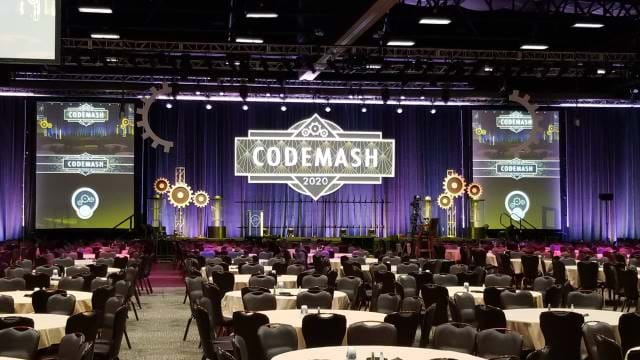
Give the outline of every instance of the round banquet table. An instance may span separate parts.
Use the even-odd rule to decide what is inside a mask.
[[[511,263],[514,270],[514,273],[518,274],[522,273],[522,263],[520,258],[515,258],[517,259],[511,259]],[[546,269],[549,269],[552,261],[549,259],[547,259],[539,258],[544,261],[544,265]],[[542,265],[542,261],[539,264],[539,271],[543,272]]]
[[[74,261],[74,265],[77,266],[85,266],[95,264],[95,259],[77,259],[75,260]]]
[[[45,314],[37,314],[0,314],[0,317],[6,317],[17,316],[30,318],[34,320],[34,329],[38,331],[40,335],[40,339],[38,347],[40,349],[48,347],[54,344],[60,343],[65,334],[65,329],[68,316],[63,315]]]
[[[122,269],[109,267],[107,270],[107,273],[108,275],[114,273],[118,273],[118,272],[122,271]]]
[[[264,311],[262,313],[268,316],[270,323],[275,323],[291,325],[295,328],[298,336],[298,348],[301,349],[306,347],[302,331],[302,321],[304,317],[298,308],[294,310],[286,310]],[[351,324],[362,321],[376,321],[383,322],[386,315],[378,312],[371,312],[347,310],[321,310],[321,313],[327,313],[340,314],[346,316],[346,325],[348,328]],[[309,308],[309,314],[316,313],[317,311]],[[346,333],[342,343],[346,345]]]
[[[340,274],[341,265],[340,258],[338,257],[334,257],[336,258],[329,259],[331,268],[332,270],[336,270]],[[376,258],[371,258],[367,257],[366,259],[365,257],[365,264],[367,265],[371,264],[378,263],[378,259]]]
[[[579,275],[578,274],[577,265],[565,265],[566,274],[567,278],[571,285],[577,288],[580,287]],[[603,269],[603,268],[600,264],[598,274],[598,281],[605,281],[605,277]]]
[[[0,360],[22,360],[24,359],[10,357],[6,357],[0,356]]]
[[[353,346],[352,348],[356,351],[358,360],[370,357],[372,352],[378,357],[381,351],[386,358],[391,359],[399,358],[403,360],[420,360],[443,359],[468,360],[483,360],[482,358],[458,352],[412,347],[380,346]],[[327,359],[345,359],[348,346],[339,346],[337,347],[324,347],[298,350],[281,354],[272,358],[272,360],[304,360]]]
[[[474,297],[475,303],[477,305],[483,305],[484,303],[483,292],[484,294],[484,287],[480,286],[471,286],[469,289],[470,294]],[[535,307],[538,308],[543,308],[543,298],[542,293],[535,291],[529,291],[532,295]],[[460,286],[448,286],[449,295],[452,299],[455,293],[460,292],[465,292],[464,287]]]
[[[224,296],[221,302],[221,305],[224,316],[231,317],[235,311],[243,311],[244,307],[241,296],[241,290],[234,290],[236,291],[227,292]],[[284,289],[277,292],[287,292],[292,295],[276,295],[277,310],[283,310],[296,309],[296,296],[299,292],[306,291],[306,289]],[[334,291],[334,295],[332,305],[332,309],[348,309],[349,305],[349,299],[345,293],[338,291]]]
[[[545,345],[544,337],[539,324],[540,314],[548,309],[515,309],[513,310],[504,310],[508,328],[519,333],[523,336],[524,347],[530,349],[542,349]],[[619,339],[618,328],[618,321],[621,313],[612,311],[587,309],[574,309],[573,312],[578,312],[584,315],[588,314],[585,318],[585,322],[590,321],[599,321],[607,323],[612,327],[617,338]],[[550,309],[554,311],[572,311],[564,307],[559,309]]]
[[[281,275],[277,277],[277,281],[279,285],[284,285],[281,287],[288,289],[295,289],[297,286],[297,275]],[[248,274],[238,274],[233,276],[235,281],[234,286],[234,290],[239,290],[245,287],[248,287],[249,280],[252,275]]]
[[[55,289],[59,288],[58,287],[59,282],[60,278],[58,277],[59,278],[51,279],[50,280],[50,288]],[[106,277],[100,277],[96,279],[107,280],[108,278]]]
[[[10,291],[8,292],[0,292],[0,295],[7,295],[13,297],[14,301],[15,314],[26,314],[33,313],[32,300],[30,296],[24,296],[29,295],[34,291]],[[92,294],[91,292],[73,291],[67,291],[67,294],[75,295],[76,303],[74,314],[92,310],[92,305],[91,300]]]

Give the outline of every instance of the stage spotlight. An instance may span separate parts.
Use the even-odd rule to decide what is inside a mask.
[[[363,113],[366,113],[367,111],[367,109],[364,105],[361,109],[362,114]]]
[[[283,112],[287,111],[287,106],[283,104],[282,106],[281,104],[280,110]]]
[[[437,111],[435,107],[433,107],[430,111],[431,114],[436,114]]]
[[[172,103],[168,102],[169,103],[165,103],[167,104],[165,105],[167,109],[171,109],[173,107]]]
[[[243,104],[242,106],[242,110],[246,111],[250,108],[249,107],[247,104]]]
[[[327,112],[328,113],[329,111],[330,113],[332,109],[331,108],[328,104],[324,109],[326,113]]]
[[[403,109],[402,107],[398,107],[396,110],[396,111],[398,114],[402,114],[403,113]]]
[[[210,104],[206,104],[205,107],[207,110],[211,110],[212,109],[212,105]]]

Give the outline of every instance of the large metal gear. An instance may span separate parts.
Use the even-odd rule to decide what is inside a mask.
[[[200,190],[193,194],[192,200],[195,206],[199,208],[203,208],[207,206],[209,204],[210,198],[207,192]]]
[[[153,186],[154,191],[158,194],[163,194],[169,191],[171,185],[168,179],[160,177],[161,178],[158,178],[154,181]]]
[[[521,156],[522,153],[530,149],[533,144],[538,144],[541,139],[537,136],[542,134],[547,129],[541,128],[540,114],[536,113],[538,106],[534,103],[532,103],[529,95],[525,94],[521,97],[518,90],[513,90],[512,94],[509,95],[509,100],[517,103],[526,108],[532,119],[532,128],[530,132],[529,137],[526,141],[514,147],[511,151],[514,157]]]
[[[453,197],[450,195],[452,194],[444,193],[440,195],[439,194],[437,201],[439,207],[443,209],[447,209],[451,207],[453,204]]]
[[[159,89],[155,87],[150,88],[152,95],[149,97],[142,100],[144,105],[141,109],[137,109],[137,113],[141,115],[142,119],[136,123],[137,127],[142,127],[143,129],[142,135],[143,139],[151,138],[152,142],[151,146],[155,149],[159,145],[163,147],[165,153],[168,153],[173,146],[173,142],[161,138],[151,129],[149,121],[149,112],[152,105],[160,95],[169,95],[172,91],[171,86],[164,82]]]
[[[179,208],[183,208],[190,204],[192,200],[193,193],[189,185],[182,183],[177,183],[171,187],[171,189],[168,194],[169,201],[174,207]]]
[[[464,193],[465,189],[465,181],[463,177],[455,173],[451,173],[453,174],[448,174],[445,178],[443,182],[443,188],[446,193],[450,194],[452,198],[459,197]]]
[[[470,198],[475,200],[479,199],[483,192],[483,190],[482,186],[478,183],[470,183],[467,187],[466,189],[467,193]]]

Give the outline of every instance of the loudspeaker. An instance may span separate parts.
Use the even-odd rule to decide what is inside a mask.
[[[208,238],[212,238],[221,239],[226,238],[226,227],[222,226],[212,226],[208,227]]]
[[[599,195],[599,200],[604,201],[612,201],[614,196],[613,193],[602,193],[600,194]]]

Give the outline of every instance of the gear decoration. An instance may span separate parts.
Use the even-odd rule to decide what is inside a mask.
[[[151,138],[152,142],[151,146],[156,149],[158,145],[163,147],[165,153],[168,153],[175,143],[161,138],[151,129],[149,121],[149,114],[152,104],[162,95],[169,95],[172,91],[171,86],[164,82],[160,88],[154,87],[150,88],[151,96],[143,100],[143,106],[141,109],[137,109],[137,113],[141,115],[142,119],[136,123],[137,127],[143,127],[142,135],[143,139]]]
[[[194,205],[199,208],[203,208],[209,204],[210,198],[207,192],[201,190],[199,191],[198,191],[193,195],[192,200]]]
[[[472,199],[476,200],[479,199],[483,192],[483,190],[482,186],[478,183],[470,183],[467,187],[466,191],[467,191],[468,196]]]
[[[465,190],[465,180],[459,175],[455,173],[451,173],[453,174],[448,174],[444,180],[443,184],[443,188],[446,194],[447,193],[453,198],[461,196]]]
[[[163,194],[168,192],[171,186],[169,180],[161,177],[162,178],[158,178],[154,181],[153,186],[154,191],[158,194]]]
[[[444,193],[440,195],[439,194],[437,201],[439,207],[443,209],[449,209],[453,204],[453,199],[451,195],[452,194]]]
[[[187,206],[192,200],[192,196],[193,194],[190,186],[184,183],[178,183],[173,185],[170,190],[168,196],[169,201],[174,207],[179,208],[183,208]]]
[[[540,115],[536,113],[538,106],[534,103],[532,103],[529,95],[524,93],[521,97],[519,90],[513,90],[509,96],[509,100],[519,104],[527,110],[532,119],[532,128],[530,132],[529,137],[526,141],[515,147],[511,151],[514,157],[518,157],[522,153],[530,149],[533,144],[539,143],[538,134],[543,134],[546,129],[541,127]]]

